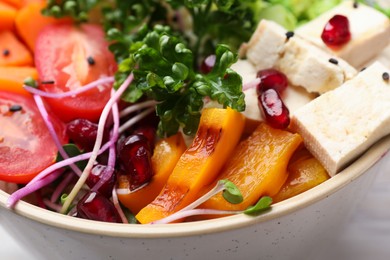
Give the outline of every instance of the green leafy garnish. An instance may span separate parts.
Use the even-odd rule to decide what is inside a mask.
[[[131,45],[129,57],[120,64],[115,86],[118,87],[130,73],[134,73],[134,81],[123,96],[126,101],[135,102],[144,95],[158,102],[156,110],[160,120],[158,131],[161,136],[175,134],[181,126],[185,134],[192,135],[196,132],[200,117],[200,112],[203,107],[203,99],[207,97],[218,102],[225,107],[230,107],[242,112],[245,108],[244,95],[242,91],[242,81],[240,76],[229,68],[237,59],[237,55],[230,50],[226,45],[218,45],[215,52],[216,62],[211,72],[207,74],[200,74],[194,64],[195,57],[192,51],[181,38],[173,33],[169,27],[158,25],[145,34],[145,29],[141,29],[140,34],[145,36]]]
[[[238,204],[242,202],[243,201],[243,197],[240,191],[234,183],[228,180],[219,180],[221,181],[218,181],[224,185],[224,189],[222,195],[227,202],[234,204]]]
[[[272,203],[272,198],[268,196],[262,196],[259,201],[253,206],[248,207],[243,213],[245,214],[252,215],[258,215],[269,209]]]
[[[74,157],[79,155],[83,153],[76,145],[72,143],[68,143],[68,144],[63,145],[63,148],[68,155],[70,157]],[[86,165],[87,161],[85,159],[84,161],[80,161],[75,163],[79,169],[84,169]],[[58,153],[56,158],[56,162],[62,161],[63,159],[63,158],[60,153]]]

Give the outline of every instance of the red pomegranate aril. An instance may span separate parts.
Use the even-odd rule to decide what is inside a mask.
[[[347,17],[342,15],[334,15],[328,22],[325,26],[321,35],[321,37],[323,41],[328,47],[333,48],[339,48],[350,41],[351,37],[350,29],[349,25],[349,21]]]
[[[142,135],[136,134],[128,137],[120,143],[119,148],[119,163],[121,168],[123,172],[129,176],[131,181],[130,185],[130,189],[132,190],[136,189],[150,181],[153,176],[153,171],[151,161],[151,155],[152,153],[147,138]]]
[[[77,216],[81,218],[98,221],[110,222],[117,223],[121,223],[121,219],[118,212],[113,203],[109,199],[97,192],[91,191],[84,195],[77,205]]]
[[[289,111],[280,97],[277,91],[273,89],[268,89],[260,93],[258,98],[259,104],[260,109],[262,110],[265,117],[267,123],[273,127],[280,129],[284,129],[288,127],[290,123]]]
[[[69,137],[74,143],[82,149],[87,150],[85,151],[90,151],[94,148],[93,147],[96,140],[98,125],[88,120],[84,119],[77,119],[72,121],[67,124],[67,128],[66,130]]]
[[[150,126],[143,126],[136,128],[133,132],[133,134],[137,134],[145,136],[148,141],[150,149],[153,150],[153,149],[155,142],[156,134],[156,130],[154,127]]]
[[[101,179],[106,170],[108,170],[108,166],[99,164],[98,164],[93,167],[93,168],[86,181],[87,186],[92,189]],[[115,172],[113,172],[113,173],[108,181],[104,182],[100,188],[97,191],[104,196],[108,198],[110,198],[112,194],[112,191],[114,187],[116,181],[115,176]]]
[[[214,55],[210,55],[206,57],[201,64],[200,71],[205,74],[207,74],[211,72],[215,64],[216,60],[216,56]]]
[[[263,91],[264,91],[271,88],[276,90],[280,95],[284,92],[288,85],[288,80],[285,74],[275,69],[269,68],[271,69],[266,69],[258,71],[257,76],[261,80],[257,87],[257,91],[258,95]]]

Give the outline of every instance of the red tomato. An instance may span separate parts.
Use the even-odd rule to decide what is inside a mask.
[[[10,92],[0,91],[0,180],[17,183],[26,183],[43,170],[54,162],[58,151],[56,145],[51,137],[34,101],[31,97]],[[62,142],[66,142],[66,133],[64,124],[56,118],[50,118]]]
[[[62,24],[50,25],[44,28],[38,37],[36,44],[35,61],[41,83],[40,88],[45,91],[53,93],[59,93],[77,89],[89,83],[106,76],[113,76],[117,69],[117,65],[113,54],[109,51],[104,32],[100,26],[92,24],[84,24],[77,26],[70,23],[64,23]],[[108,84],[88,91],[73,97],[69,97],[60,99],[45,99],[55,114],[64,121],[68,122],[74,119],[83,118],[96,122],[109,98],[112,84]]]

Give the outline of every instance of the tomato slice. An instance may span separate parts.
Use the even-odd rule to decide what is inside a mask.
[[[32,97],[15,93],[0,91],[0,180],[17,183],[26,183],[39,173],[54,162],[58,151],[56,146],[38,110]],[[61,142],[66,143],[66,132],[64,123],[52,117],[50,119],[59,136]]]
[[[113,54],[109,51],[104,32],[99,25],[91,24],[76,25],[69,23],[63,23],[48,26],[43,29],[37,39],[35,54],[35,62],[41,83],[40,88],[45,91],[53,93],[59,93],[77,89],[100,78],[108,76],[113,76],[117,69],[117,65]],[[71,97],[56,99],[45,99],[55,114],[61,119],[66,122],[79,118],[84,118],[96,122],[109,98],[112,84],[108,84]]]

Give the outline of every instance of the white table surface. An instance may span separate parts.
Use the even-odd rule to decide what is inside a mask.
[[[360,205],[348,224],[345,226],[341,236],[334,242],[332,248],[327,248],[318,253],[317,257],[309,260],[388,260],[390,259],[390,161],[388,161],[384,171],[376,178],[372,188],[368,193],[365,199],[361,201]],[[23,248],[11,237],[6,232],[0,225],[0,259],[9,260],[38,260]],[[379,59],[390,67],[390,45]],[[381,0],[385,5],[390,6],[390,0]]]

